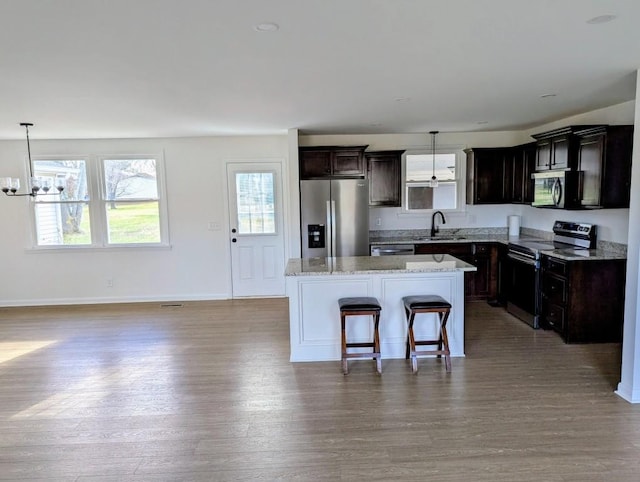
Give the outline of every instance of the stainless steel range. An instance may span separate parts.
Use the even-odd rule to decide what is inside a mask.
[[[568,254],[573,253],[577,250],[591,249],[596,247],[597,233],[596,225],[563,221],[555,221],[553,228],[554,236],[552,242],[539,239],[520,239],[510,242],[508,248],[507,311],[537,329],[540,325],[541,298],[540,293],[540,256],[543,251],[553,251]]]

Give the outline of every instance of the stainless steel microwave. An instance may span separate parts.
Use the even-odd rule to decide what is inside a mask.
[[[532,206],[565,209],[575,209],[580,208],[581,191],[582,181],[582,171],[556,170],[537,172],[532,174],[533,182],[533,199]]]

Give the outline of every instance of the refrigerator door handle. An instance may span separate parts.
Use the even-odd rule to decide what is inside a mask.
[[[331,200],[331,248],[330,252],[331,252],[330,256],[333,257],[337,256],[336,250],[337,252],[336,225],[336,211],[335,200]]]
[[[332,201],[326,201],[326,231],[327,229],[326,236],[328,241],[327,246],[327,257],[333,257],[333,227],[331,213],[331,205]]]

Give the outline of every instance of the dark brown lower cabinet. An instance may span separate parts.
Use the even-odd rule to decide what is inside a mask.
[[[541,260],[542,270],[541,282],[542,298],[541,326],[555,330],[560,334],[566,343],[620,342],[622,338],[626,264],[626,260],[589,260],[567,261],[544,255]]]
[[[449,254],[475,266],[478,271],[465,273],[465,299],[469,301],[493,299],[497,296],[497,247],[491,243],[437,243],[415,244],[415,254]]]

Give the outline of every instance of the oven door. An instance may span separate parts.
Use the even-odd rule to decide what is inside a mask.
[[[539,314],[540,310],[539,285],[539,278],[540,268],[539,261],[516,253],[509,252],[507,262],[507,281],[508,285],[507,292],[507,311],[536,329],[539,329]]]

